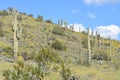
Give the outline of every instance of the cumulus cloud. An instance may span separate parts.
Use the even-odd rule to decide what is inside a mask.
[[[81,24],[76,24],[78,23],[74,24],[74,31],[75,31],[79,32],[79,28],[81,33],[83,31],[86,31],[85,27]]]
[[[92,13],[90,12],[89,11],[87,16],[92,19],[96,19],[96,16]]]
[[[85,3],[89,5],[99,5],[108,4],[106,3],[114,4],[120,2],[120,0],[84,0],[84,4]]]
[[[120,34],[120,27],[115,25],[109,25],[107,26],[99,26],[92,29],[90,27],[90,33],[91,35],[93,29],[94,30],[93,34],[94,32],[94,36],[96,31],[103,37],[106,38],[111,37],[111,39],[118,39],[118,38]],[[79,32],[79,28],[80,30],[80,32],[85,31],[87,31],[86,27],[82,24],[74,23],[76,24],[72,24],[68,25],[68,28],[70,28],[70,25],[74,25],[74,31]]]
[[[70,28],[70,25],[74,25],[74,29],[73,30],[77,32],[79,32],[80,29],[80,32],[85,31],[86,31],[85,27],[81,24],[75,23],[76,24],[71,24],[67,26]]]
[[[97,30],[99,34],[100,33],[101,36],[104,37],[108,38],[110,35],[112,39],[117,39],[119,34],[120,34],[120,27],[119,27],[115,25],[110,25],[108,26],[99,26],[94,29],[96,32]]]

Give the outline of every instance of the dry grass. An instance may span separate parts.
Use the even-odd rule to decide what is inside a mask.
[[[12,69],[12,63],[1,61],[0,62],[0,80],[3,80],[3,71],[5,70]]]
[[[71,70],[73,75],[81,77],[80,78],[80,80],[119,80],[120,70],[115,70],[115,69],[111,67],[107,67],[109,66],[105,64],[101,65],[96,65],[98,66],[94,65],[90,67],[87,67],[79,65],[71,65]],[[12,69],[12,65],[14,65],[12,63],[4,62],[5,61],[0,61],[0,80],[3,80],[3,76],[2,75],[4,70],[11,69]],[[60,80],[60,69],[59,71],[53,72],[52,72],[45,77],[44,80]]]
[[[83,66],[74,66],[71,68],[73,73],[76,75],[79,75],[80,76],[80,80],[119,80],[120,70],[117,70],[117,71],[113,68],[107,66],[109,65],[104,64],[106,65],[101,65],[96,67],[96,66],[87,67]]]

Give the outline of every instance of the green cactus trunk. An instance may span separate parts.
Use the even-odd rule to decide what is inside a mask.
[[[110,57],[111,55],[111,38],[109,43],[110,45],[109,44],[110,53]]]
[[[16,61],[18,53],[18,41],[16,36],[16,34],[17,36],[16,31],[14,31],[14,61]]]
[[[102,47],[100,45],[100,37],[98,37],[98,47]]]
[[[83,64],[82,53],[82,48],[81,44],[82,40],[81,42],[81,35],[80,37],[80,43],[79,52],[80,60],[81,64]],[[79,26],[79,32],[80,34],[80,30],[81,30]]]
[[[18,53],[18,45],[17,32],[17,23],[18,25],[17,20],[17,13],[15,11],[15,19],[13,27],[14,37],[14,61],[16,61]]]
[[[95,39],[95,47],[97,47],[98,46],[97,41],[97,32],[96,30]]]
[[[90,33],[89,32],[90,32],[88,27],[88,63],[90,66],[91,64],[91,52],[90,39]]]
[[[91,50],[92,50],[94,46],[94,42],[93,44],[94,39],[93,35],[94,31],[92,29],[91,34],[91,38],[90,36],[91,40],[90,39],[91,45],[90,43],[91,46]]]

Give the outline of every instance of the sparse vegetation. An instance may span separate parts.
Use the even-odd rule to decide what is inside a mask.
[[[32,14],[28,15],[24,12],[22,12],[22,13],[18,11],[16,12],[20,13],[17,18],[16,19],[19,23],[17,31],[17,34],[22,31],[21,37],[20,35],[15,35],[19,42],[20,43],[16,46],[20,46],[19,47],[16,58],[16,62],[15,63],[13,59],[14,53],[14,46],[15,42],[13,37],[15,29],[12,29],[12,25],[14,25],[10,23],[15,19],[3,11],[0,11],[0,16],[1,14],[2,18],[0,18],[0,65],[0,78],[2,80],[58,80],[56,79],[63,80],[72,80],[73,76],[76,80],[119,80],[120,70],[120,59],[119,61],[120,53],[120,42],[116,40],[109,39],[103,38],[96,32],[95,36],[91,35],[84,31],[82,32],[74,32],[73,29],[74,26],[71,26],[71,29],[68,28],[66,22],[65,24],[63,20],[59,20],[58,25],[54,24],[50,19],[44,21],[43,16],[38,16],[37,20]],[[89,67],[84,65],[88,64],[88,60],[91,64]],[[14,8],[9,8],[10,12]],[[62,27],[63,25],[64,23],[67,27]],[[102,60],[102,64],[100,64],[101,62]],[[68,66],[65,65],[70,65]]]
[[[64,31],[62,27],[57,26],[55,27],[54,28],[52,32],[54,34],[60,35],[64,35]]]
[[[66,50],[66,46],[62,41],[55,39],[52,43],[51,45],[54,49],[61,50]]]

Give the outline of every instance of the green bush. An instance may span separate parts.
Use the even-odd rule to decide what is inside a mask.
[[[0,36],[3,37],[4,36],[4,32],[3,27],[0,26]],[[1,26],[1,22],[0,24]]]
[[[114,61],[113,63],[116,70],[120,70],[120,61]]]
[[[76,75],[72,73],[72,72],[69,66],[66,66],[64,62],[62,60],[61,64],[61,68],[62,68],[60,72],[61,78],[63,80],[80,80],[79,76]]]
[[[0,12],[0,16],[4,16],[8,15],[8,12],[5,10],[1,11]]]
[[[52,21],[49,19],[45,21],[48,23],[51,23],[52,25]]]
[[[106,61],[110,60],[110,57],[108,53],[104,50],[100,49],[96,49],[94,54],[92,58],[94,59],[101,60],[101,59]]]
[[[41,64],[41,62],[44,63],[42,62],[47,63],[49,61],[55,62],[59,62],[60,60],[58,53],[57,53],[50,48],[48,48],[44,47],[43,49],[42,47],[42,51],[41,49],[38,54],[37,53],[35,59],[38,64]]]
[[[114,58],[113,56],[111,61],[113,65],[116,70],[120,70],[120,54],[115,55]]]
[[[52,49],[47,47],[43,47],[36,55],[34,53],[35,57],[34,56],[36,63],[35,61],[36,65],[33,64],[29,65],[24,63],[24,60],[22,56],[19,56],[17,59],[16,63],[14,63],[13,68],[14,69],[5,70],[3,73],[4,78],[5,76],[5,80],[43,80],[43,79],[47,74],[49,70],[50,72],[49,67],[50,61],[55,62],[61,61],[60,60],[60,59],[57,53],[52,50]]]
[[[81,42],[84,48],[88,49],[88,40],[86,36],[85,38],[83,38],[82,42]]]
[[[51,46],[55,49],[60,50],[66,50],[66,45],[62,43],[64,42],[61,41],[56,39],[52,42]]]
[[[8,46],[4,48],[3,51],[4,55],[10,57],[12,57],[14,55],[13,48]]]
[[[41,21],[40,22],[44,21],[43,16],[38,15],[37,21]]]
[[[64,63],[61,64],[62,69],[60,73],[62,78],[62,80],[70,80],[71,75],[71,71],[69,67],[66,67]]]
[[[60,27],[56,26],[56,28],[55,26],[52,32],[54,34],[60,35],[64,35],[64,31],[62,27]]]
[[[27,65],[23,64],[25,63],[21,61],[17,61],[17,63],[15,63],[12,70],[6,70],[3,72],[4,80],[42,80],[44,77],[44,73],[41,67],[39,66]]]

